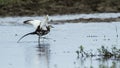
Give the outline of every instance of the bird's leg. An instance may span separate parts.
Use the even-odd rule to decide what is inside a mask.
[[[40,45],[40,35],[38,38],[38,42]]]
[[[41,35],[39,35],[38,39],[38,43],[40,47],[40,39]]]
[[[42,36],[42,41],[44,45],[44,38]]]

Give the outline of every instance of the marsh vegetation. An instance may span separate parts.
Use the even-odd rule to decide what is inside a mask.
[[[87,57],[85,58],[90,57],[96,57],[97,56],[102,59],[107,59],[105,60],[109,59],[120,60],[120,49],[119,49],[114,46],[111,48],[106,47],[102,46],[100,47],[102,48],[98,48],[96,53],[91,52],[94,50],[91,50],[85,51],[83,46],[82,45],[78,48],[80,49],[76,51],[76,52],[78,56],[77,55],[78,59],[80,57],[85,57],[83,58]],[[97,57],[97,59],[98,59],[98,58]]]
[[[84,13],[93,13],[97,12],[95,13],[111,12],[120,12],[120,3],[119,5],[120,1],[118,0],[68,0],[70,1],[66,0],[0,0],[0,8],[1,8],[0,12],[0,16],[27,16],[25,15],[30,16],[34,16],[38,15],[36,16],[47,14],[53,15],[54,14],[69,14]]]

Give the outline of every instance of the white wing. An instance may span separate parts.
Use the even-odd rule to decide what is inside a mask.
[[[41,21],[39,20],[33,20],[28,23],[32,24],[37,30],[37,28],[41,23]]]
[[[47,30],[46,26],[48,26],[48,15],[46,15],[45,19],[43,21],[40,26],[43,30]]]
[[[40,26],[40,29],[45,30],[47,30],[46,26],[48,26],[48,15],[46,15],[44,20],[42,22],[39,20],[29,20],[28,23],[33,25],[37,30],[38,26]]]

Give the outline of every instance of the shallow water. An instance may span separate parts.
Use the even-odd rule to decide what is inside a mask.
[[[15,25],[7,25],[5,26],[1,25],[0,28],[0,68],[119,68],[120,66],[120,61],[114,60],[113,59],[107,60],[97,60],[98,57],[88,58],[77,58],[76,50],[78,50],[81,44],[88,52],[91,48],[93,51],[94,52],[96,52],[97,48],[100,48],[102,45],[107,46],[110,48],[113,46],[115,46],[118,48],[120,48],[120,37],[119,39],[120,31],[120,23],[115,22],[109,23],[105,22],[107,23],[90,23],[86,24],[82,23],[69,23],[58,25],[53,25],[54,27],[49,34],[44,37],[49,38],[47,39],[41,39],[41,47],[38,46],[37,39],[38,37],[33,35],[26,37],[19,42],[21,43],[17,43],[17,40],[23,35],[32,31],[35,29],[30,26],[23,25],[19,26],[19,24]],[[116,29],[117,27],[117,31],[116,33]],[[118,38],[117,36],[118,33]]]

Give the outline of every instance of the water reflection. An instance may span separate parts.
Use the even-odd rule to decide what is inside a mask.
[[[44,44],[39,44],[38,48],[37,46],[38,49],[37,49],[40,63],[38,64],[40,64],[40,68],[49,68],[49,64],[50,56],[50,45],[48,44],[46,44],[42,43]]]
[[[119,59],[117,62],[117,60],[109,59],[108,60],[98,57],[79,57],[78,59],[77,55],[73,55],[75,54],[75,51],[73,52],[69,50],[65,49],[61,50],[63,49],[60,49],[60,46],[59,49],[55,49],[58,48],[57,46],[54,46],[50,43],[46,42],[43,42],[45,43],[41,43],[40,45],[36,44],[38,45],[34,45],[35,43],[32,44],[31,42],[32,45],[29,45],[28,42],[26,47],[25,45],[26,55],[25,53],[26,57],[26,60],[27,64],[28,64],[26,68],[62,68],[60,67],[65,68],[118,68],[120,67],[120,63]],[[57,47],[55,48],[53,47]]]
[[[108,60],[102,59],[103,60],[98,60],[95,58],[89,57],[91,58],[86,58],[82,59],[84,58],[80,58],[78,59],[77,57],[77,60],[75,64],[76,67],[74,68],[119,68],[120,66],[120,61],[118,60],[114,60],[110,59]]]
[[[101,59],[103,60],[98,60],[99,64],[99,68],[119,68],[120,66],[120,60],[114,59],[109,59],[105,60],[107,59]]]
[[[27,68],[49,68],[50,52],[50,45],[47,43],[43,43],[42,45],[42,43],[39,45],[34,46],[36,45],[33,46],[33,45],[28,46],[30,45],[26,46],[25,47],[25,53],[26,57],[25,55],[26,58],[25,58],[27,65],[26,63]]]

